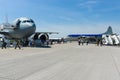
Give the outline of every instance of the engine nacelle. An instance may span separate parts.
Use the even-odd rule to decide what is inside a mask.
[[[46,33],[35,33],[35,35],[33,37],[35,44],[35,46],[42,46],[46,45],[46,43],[49,38],[48,34]]]
[[[36,33],[33,38],[34,40],[38,40],[45,41],[49,39],[49,37],[47,33]]]
[[[49,38],[48,34],[44,33],[45,34],[40,34],[38,37],[38,39],[42,40],[40,41],[45,41],[49,39]]]

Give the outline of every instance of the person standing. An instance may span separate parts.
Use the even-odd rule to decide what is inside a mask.
[[[79,37],[78,41],[78,45],[82,44],[81,43],[81,39]]]
[[[20,45],[20,41],[18,39],[16,42],[15,49],[18,47],[20,49],[21,49]]]
[[[6,50],[6,46],[7,44],[3,38],[2,39],[2,49],[5,48]]]
[[[89,43],[88,39],[86,42],[86,45],[90,44]]]

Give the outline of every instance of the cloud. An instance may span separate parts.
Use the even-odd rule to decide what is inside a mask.
[[[91,1],[81,2],[79,5],[84,7],[88,5],[91,6],[98,3],[98,1],[93,0],[89,0]]]
[[[102,12],[108,12],[118,10],[120,10],[120,6],[116,6],[118,7],[112,7],[106,8],[99,10]]]
[[[74,21],[74,19],[70,17],[62,16],[57,17],[62,20],[69,21]]]
[[[81,1],[78,6],[80,6],[82,8],[87,8],[89,10],[87,11],[92,11],[94,6],[99,3],[98,2],[97,0],[90,0],[88,1]]]

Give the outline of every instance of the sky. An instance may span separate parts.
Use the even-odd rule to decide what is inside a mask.
[[[109,25],[110,26],[113,28],[113,32],[119,34],[120,34],[120,0],[0,0],[0,23],[6,22],[5,21],[5,17],[7,14],[8,18],[8,20],[11,24],[16,18],[23,17],[27,17],[33,19],[35,23],[37,28],[36,31],[43,32],[59,32],[59,34],[57,35],[52,35],[54,36],[61,37],[65,37],[69,34],[76,33],[74,34],[81,33],[87,34],[92,33],[101,33],[105,32]]]

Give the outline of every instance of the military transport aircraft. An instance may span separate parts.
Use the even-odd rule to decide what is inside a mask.
[[[36,31],[36,27],[35,23],[32,19],[24,17],[20,17],[22,18],[17,18],[13,23],[13,24],[8,23],[4,23],[0,25],[0,34],[3,34],[6,38],[11,39],[19,40],[22,39],[26,39],[32,35],[34,34],[33,39],[34,37],[34,40],[38,39],[46,41],[49,37],[48,33],[49,34],[59,34],[56,32],[34,32]]]
[[[97,34],[70,34],[67,36],[73,38],[86,37],[91,37],[98,38],[102,38],[102,35],[105,35],[103,34],[108,35],[113,34],[112,27],[110,25],[105,33]]]
[[[70,34],[67,36],[67,40],[74,41],[72,40],[77,40],[81,38],[85,41],[88,41],[92,43],[96,43],[96,42],[101,40],[102,38],[103,40],[103,35],[107,35],[106,36],[114,34],[113,33],[112,28],[113,27],[109,26],[106,32],[98,34]]]

